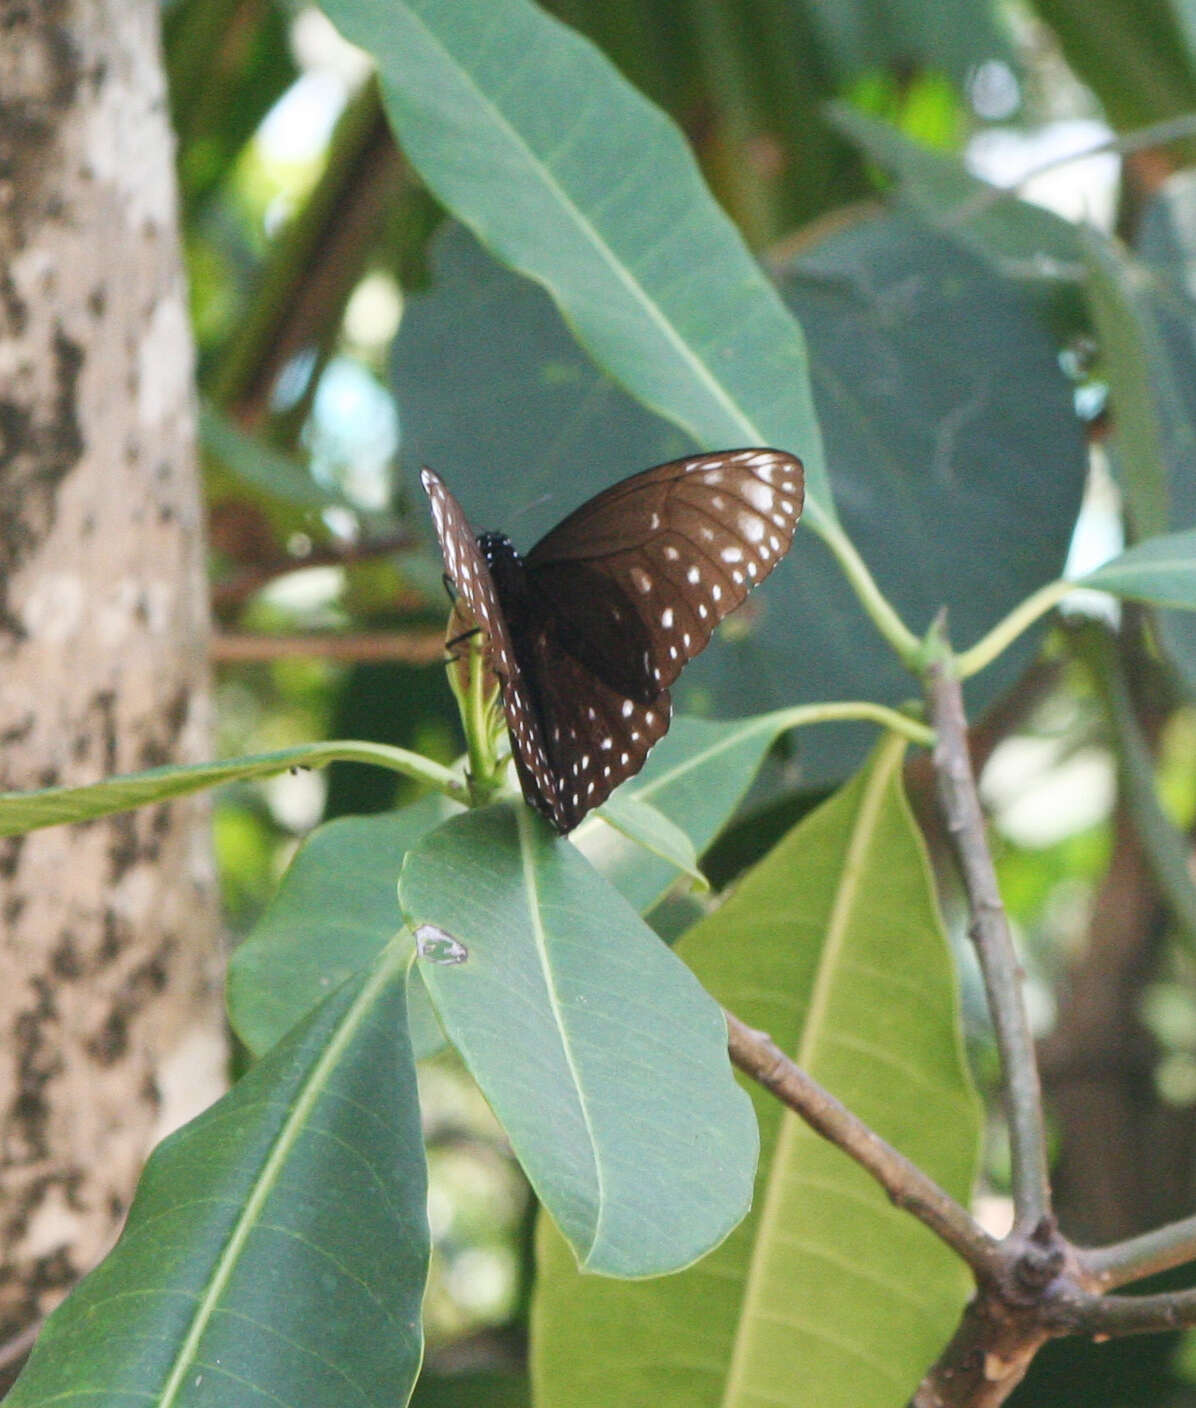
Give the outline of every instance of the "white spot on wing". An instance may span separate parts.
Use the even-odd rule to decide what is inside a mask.
[[[771,510],[774,500],[774,491],[768,484],[752,479],[744,482],[740,487],[740,496],[755,508],[765,512]]]

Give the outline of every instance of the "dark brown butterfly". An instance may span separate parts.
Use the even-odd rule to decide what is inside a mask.
[[[561,834],[570,831],[619,784],[640,770],[651,748],[667,731],[672,716],[669,689],[684,665],[705,647],[718,623],[770,572],[789,548],[803,504],[803,468],[798,458],[774,449],[741,449],[677,460],[637,474],[600,493],[568,516],[522,559],[503,534],[474,535],[457,501],[436,473],[424,468],[420,478],[429,497],[449,580],[485,637],[485,659],[500,682],[513,753],[524,796]]]

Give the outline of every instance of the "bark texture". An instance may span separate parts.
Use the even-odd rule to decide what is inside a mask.
[[[209,756],[205,592],[192,382],[193,359],[177,229],[172,147],[159,45],[158,0],[0,0],[0,787],[12,790],[95,781],[109,774]],[[223,1038],[215,987],[216,903],[203,803],[177,803],[0,843],[0,1343],[49,1310],[111,1243],[149,1147],[160,1132],[212,1098],[223,1069]]]

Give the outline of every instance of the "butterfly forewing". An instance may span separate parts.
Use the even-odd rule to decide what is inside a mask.
[[[620,783],[639,771],[652,745],[667,731],[671,713],[668,689],[686,662],[704,648],[718,623],[769,573],[789,548],[804,499],[801,461],[779,450],[747,449],[682,459],[633,476],[591,499],[544,537],[523,562],[501,535],[484,539],[484,553],[454,497],[432,471],[422,471],[450,579],[487,639],[487,662],[502,682],[504,707],[523,794],[559,831],[568,832]]]
[[[504,608],[475,535],[460,506],[438,475],[426,468],[421,471],[421,482],[428,496],[448,576],[465,607],[483,632],[486,665],[499,679],[517,769],[525,798],[550,818],[557,803],[555,783],[529,686],[517,659]]]
[[[789,548],[803,504],[803,471],[799,460],[778,450],[749,449],[688,458],[656,467],[621,482],[581,507],[543,538],[527,556],[529,580],[552,603],[557,633],[564,647],[614,687],[645,701],[675,681],[684,665],[707,645],[715,628],[773,568]],[[604,592],[595,589],[599,578],[608,583]]]

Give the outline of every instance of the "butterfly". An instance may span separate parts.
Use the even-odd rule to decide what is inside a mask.
[[[522,558],[504,533],[474,534],[459,503],[438,475],[426,468],[421,471],[450,583],[483,635],[484,661],[499,680],[516,769],[525,798],[561,835],[569,832],[620,783],[637,773],[671,722],[670,689],[684,665],[707,645],[716,626],[770,573],[790,547],[805,495],[801,460],[776,449],[733,450],[680,459],[637,473],[593,497],[564,519]]]

